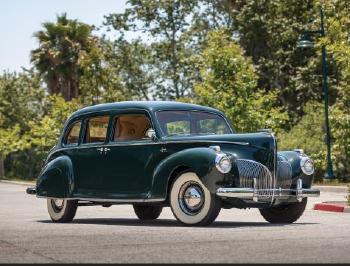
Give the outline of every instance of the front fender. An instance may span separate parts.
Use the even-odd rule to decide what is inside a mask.
[[[290,164],[292,168],[292,187],[295,187],[299,178],[301,178],[303,182],[303,188],[310,188],[312,184],[314,177],[314,175],[307,175],[302,172],[300,164],[301,159],[301,155],[299,152],[293,151],[279,151],[277,156],[282,156],[283,159],[288,161]],[[302,155],[305,156],[307,155]]]
[[[73,167],[71,159],[67,156],[59,156],[45,165],[38,178],[36,186],[37,196],[42,197],[65,198],[72,197],[74,186],[74,178]]]
[[[152,196],[165,198],[167,193],[167,189],[173,173],[177,169],[180,167],[184,168],[184,167],[196,173],[203,183],[208,189],[212,193],[216,193],[217,183],[224,180],[224,175],[217,171],[215,164],[216,153],[213,149],[209,148],[191,148],[184,150],[180,151],[169,156],[165,159],[158,165],[153,173],[152,180]]]

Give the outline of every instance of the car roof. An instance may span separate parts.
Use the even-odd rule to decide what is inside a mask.
[[[170,101],[123,101],[121,102],[117,102],[100,104],[86,107],[79,110],[73,113],[71,117],[72,118],[79,116],[84,115],[91,113],[113,110],[134,109],[140,109],[147,110],[152,112],[162,110],[197,110],[202,111],[213,112],[223,114],[223,113],[216,109],[204,106],[193,104],[180,102]]]

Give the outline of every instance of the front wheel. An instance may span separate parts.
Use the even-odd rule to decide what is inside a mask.
[[[221,209],[221,200],[216,195],[211,193],[204,185],[195,173],[191,172],[186,172],[179,176],[174,182],[171,188],[170,195],[170,207],[176,219],[186,225],[207,225],[213,222],[218,215]]]
[[[162,207],[158,206],[140,205],[138,205],[134,204],[133,206],[135,213],[140,220],[152,220],[157,219],[160,215],[162,211]]]
[[[64,223],[71,222],[75,216],[78,205],[76,200],[51,199],[47,199],[47,206],[48,212],[52,221],[55,222],[60,223]]]
[[[286,205],[273,207],[265,209],[260,209],[260,212],[262,216],[263,216],[265,220],[271,223],[292,223],[299,219],[305,210],[307,202],[307,198],[303,198],[301,202],[298,202]]]

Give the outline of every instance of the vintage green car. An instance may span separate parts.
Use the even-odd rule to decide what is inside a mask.
[[[166,101],[132,101],[96,105],[84,108],[72,114],[66,123],[57,144],[49,153],[35,187],[26,189],[28,194],[35,194],[39,197],[47,198],[47,208],[53,222],[69,222],[73,220],[78,206],[100,205],[107,207],[116,204],[133,204],[134,210],[139,219],[155,219],[159,217],[163,207],[169,206],[177,220],[186,225],[207,225],[214,221],[222,208],[258,208],[265,219],[272,223],[293,223],[304,213],[308,196],[319,196],[320,191],[311,188],[314,171],[313,161],[301,150],[285,151],[277,151],[276,137],[267,129],[256,133],[236,134],[223,113],[215,109],[198,105]]]

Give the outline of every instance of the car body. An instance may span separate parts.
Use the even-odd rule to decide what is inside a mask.
[[[278,151],[276,137],[268,129],[255,133],[236,134],[223,113],[215,109],[198,105],[168,101],[131,101],[96,105],[84,108],[73,113],[64,125],[64,129],[55,147],[50,151],[34,188],[28,188],[27,193],[48,199],[48,208],[51,219],[57,222],[71,221],[74,217],[77,206],[90,205],[100,205],[107,207],[116,204],[132,204],[139,219],[157,219],[163,206],[170,206],[175,216],[180,222],[190,225],[199,225],[208,224],[215,220],[221,208],[259,208],[264,218],[270,222],[292,222],[299,218],[305,208],[307,196],[319,196],[319,190],[311,188],[314,170],[313,162],[302,150]]]

